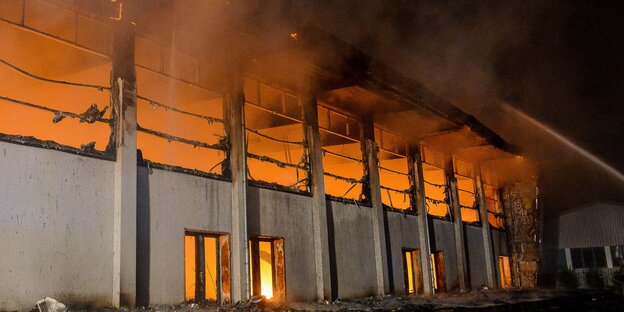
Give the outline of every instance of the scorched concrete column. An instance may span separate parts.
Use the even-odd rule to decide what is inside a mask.
[[[476,195],[478,196],[480,217],[485,260],[486,278],[487,286],[491,288],[496,288],[496,283],[494,267],[494,258],[492,242],[492,238],[488,215],[487,202],[480,169],[477,165],[475,184],[476,184]]]
[[[114,180],[113,231],[113,278],[112,303],[113,307],[126,306],[134,306],[136,302],[136,246],[137,170],[136,130],[137,126],[136,89],[136,77],[134,61],[134,28],[125,18],[114,22],[113,27],[114,31],[111,84],[111,95],[112,113],[115,119],[113,135],[109,147],[116,147],[116,156]]]
[[[384,295],[389,285],[389,279],[387,261],[387,250],[385,234],[385,225],[384,218],[385,212],[382,203],[378,162],[378,147],[375,142],[374,133],[374,124],[372,118],[371,117],[364,119],[363,126],[363,150],[366,161],[368,176],[367,184],[369,189],[371,205],[372,205],[372,217],[373,239],[375,254],[375,263],[377,286],[377,295]]]
[[[449,185],[449,195],[453,213],[452,220],[454,228],[454,235],[458,277],[459,287],[460,292],[467,292],[467,268],[464,226],[462,219],[461,210],[458,193],[457,181],[454,175],[453,164],[452,160],[447,163],[446,172],[447,185]]]
[[[413,178],[413,183],[415,190],[415,195],[418,217],[418,235],[421,258],[421,268],[423,280],[423,290],[425,295],[432,295],[434,291],[432,275],[431,252],[431,248],[428,217],[424,187],[424,181],[422,161],[419,148],[415,147],[410,151],[409,163]]]
[[[232,302],[246,300],[249,295],[248,261],[249,257],[247,230],[247,200],[246,193],[247,187],[245,130],[243,78],[242,69],[238,68],[233,72],[231,85],[227,94],[225,106],[226,112],[225,116],[229,143],[229,164],[231,172],[232,185],[231,200],[232,209],[231,232],[231,276]]]
[[[327,217],[327,208],[325,196],[324,181],[324,172],[322,160],[322,153],[320,136],[318,122],[317,100],[315,96],[308,94],[303,98],[303,113],[305,125],[305,133],[310,165],[310,182],[313,200],[312,203],[312,213],[314,249],[316,280],[316,300],[331,299],[331,282]]]

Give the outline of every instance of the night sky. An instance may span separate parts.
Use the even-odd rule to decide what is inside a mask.
[[[342,39],[355,45],[410,78],[419,81],[436,93],[473,115],[508,141],[520,146],[528,156],[539,161],[541,168],[542,202],[551,214],[597,200],[612,200],[624,202],[624,184],[577,152],[561,143],[556,138],[503,107],[509,105],[545,124],[622,173],[624,169],[624,33],[624,1],[491,1],[321,1],[295,2],[282,9],[293,14],[301,23],[314,25],[338,35]]]

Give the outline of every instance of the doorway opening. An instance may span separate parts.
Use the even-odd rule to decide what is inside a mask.
[[[284,244],[283,238],[265,237],[255,237],[250,239],[249,243],[250,257],[250,276],[251,296],[264,296],[267,300],[280,302],[285,301],[286,297],[285,290]]]
[[[403,249],[403,260],[404,270],[405,290],[406,294],[422,293],[423,289],[422,280],[421,261],[420,250],[416,249]]]
[[[432,272],[433,282],[434,288],[436,292],[446,292],[444,260],[443,251],[439,251],[431,254]]]
[[[508,288],[512,287],[512,281],[511,274],[509,257],[507,256],[500,256],[498,257],[499,261],[499,267],[500,273],[501,287],[504,288]]]
[[[200,302],[211,301],[224,304],[229,302],[230,298],[229,235],[225,234],[209,233],[198,231],[185,230],[184,245],[185,297],[185,301],[190,302]]]

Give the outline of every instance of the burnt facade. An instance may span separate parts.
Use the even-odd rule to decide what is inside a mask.
[[[8,47],[0,52],[0,107],[1,233],[9,251],[0,256],[3,280],[12,282],[0,285],[0,310],[26,309],[46,295],[77,306],[172,304],[187,301],[237,302],[258,294],[277,301],[302,301],[389,294],[431,295],[446,291],[464,291],[486,285],[492,288],[530,286],[537,269],[537,258],[524,258],[521,251],[538,243],[528,239],[522,214],[537,208],[535,201],[534,169],[514,148],[472,117],[415,83],[384,67],[364,53],[319,30],[302,26],[270,31],[241,23],[234,4],[205,1],[155,1],[143,4],[119,1],[76,2],[59,0],[20,0],[3,2],[0,14],[0,40]]]

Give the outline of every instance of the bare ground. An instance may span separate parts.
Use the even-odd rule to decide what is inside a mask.
[[[177,306],[162,305],[133,309],[133,311],[158,312],[207,312],[211,311],[222,312],[298,311],[318,311],[337,312],[360,311],[624,311],[624,297],[607,291],[570,291],[536,289],[532,290],[495,290],[475,291],[461,294],[455,293],[440,294],[433,297],[408,296],[404,297],[391,295],[380,298],[368,298],[348,300],[338,300],[331,302],[273,303],[264,301],[260,298],[254,298],[248,302],[219,307],[213,304],[200,305],[184,303]],[[105,309],[100,311],[118,312],[131,310],[123,308],[119,310]]]

